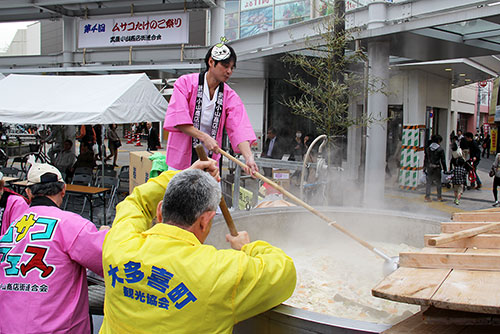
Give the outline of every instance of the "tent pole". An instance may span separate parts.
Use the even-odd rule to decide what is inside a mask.
[[[104,182],[105,168],[104,163],[105,165],[105,155],[106,153],[104,141],[105,139],[105,127],[102,123],[101,128],[101,167],[102,165],[101,171],[102,175],[101,182],[101,186],[104,187]],[[105,193],[104,195],[104,199],[103,203],[104,203],[103,207],[104,217],[104,225],[107,225],[106,208],[105,197]]]

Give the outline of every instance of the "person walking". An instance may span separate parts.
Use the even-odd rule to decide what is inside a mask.
[[[456,159],[456,165],[451,172],[452,176],[451,180],[454,188],[454,193],[455,197],[454,202],[457,205],[459,205],[461,197],[463,193],[467,180],[467,175],[468,175],[467,171],[464,167],[465,161],[461,156]]]
[[[113,158],[113,167],[117,167],[119,166],[115,163],[117,162],[118,149],[121,145],[121,142],[119,137],[116,131],[117,125],[115,124],[111,124],[108,129],[107,133],[108,141],[108,147],[110,151],[110,155],[106,156],[105,161],[106,161],[110,160],[112,156]]]
[[[93,126],[93,129],[96,135],[96,142],[98,146],[98,152],[96,155],[96,160],[101,160],[102,158],[102,146],[103,142],[102,141],[102,125],[98,124]]]
[[[486,154],[486,158],[490,159],[489,158],[490,154],[491,138],[489,134],[487,134],[483,141],[482,146],[483,149],[481,157],[482,156],[484,158]]]
[[[424,166],[424,171],[426,174],[426,190],[425,201],[430,202],[432,201],[430,197],[432,183],[435,182],[437,190],[437,201],[443,201],[442,197],[441,176],[441,171],[446,170],[446,165],[444,149],[439,145],[442,141],[442,137],[439,135],[433,135],[430,141],[430,145],[425,149]]]
[[[96,134],[92,125],[81,125],[79,135],[76,136],[76,139],[80,141],[82,144],[85,143],[89,146],[92,151],[93,151],[93,147],[96,142]]]
[[[474,176],[476,181],[471,181],[471,187],[474,187],[479,190],[482,186],[482,183],[477,172],[477,168],[481,159],[481,150],[478,142],[474,139],[474,135],[470,132],[465,133],[465,139],[469,148],[469,159],[472,163]]]
[[[498,153],[495,158],[494,162],[492,165],[492,173],[489,175],[493,175],[493,186],[492,193],[493,191],[494,201],[493,206],[499,206],[500,204],[498,200],[498,186],[500,186],[500,153]]]
[[[148,135],[147,141],[148,149],[148,150],[153,151],[155,151],[161,146],[160,143],[159,137],[157,131],[153,127],[151,122],[147,122],[146,124]]]
[[[450,160],[450,169],[452,169],[457,166],[457,162],[456,164],[458,158],[462,158],[463,160],[463,155],[462,150],[459,145],[458,146],[457,140],[453,140],[451,144],[451,156],[452,156]],[[459,137],[454,137],[457,138]]]

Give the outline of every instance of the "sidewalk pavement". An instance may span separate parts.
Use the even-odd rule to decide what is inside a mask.
[[[454,193],[453,188],[442,187],[442,196],[445,202],[440,202],[436,201],[437,194],[435,185],[432,186],[431,198],[433,202],[424,202],[425,190],[425,186],[420,186],[415,190],[403,190],[393,185],[387,185],[385,194],[386,200],[391,200],[389,208],[395,207],[399,210],[404,211],[449,219],[451,218],[451,214],[455,212],[478,210],[491,208],[494,201],[492,190],[493,180],[488,174],[494,161],[495,155],[490,155],[489,158],[482,158],[478,166],[478,174],[482,184],[481,189],[475,189],[465,190],[458,206],[454,204]]]

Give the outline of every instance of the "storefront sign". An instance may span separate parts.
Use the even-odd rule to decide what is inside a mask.
[[[274,0],[241,0],[240,5],[240,10],[243,11],[248,10],[270,6],[274,4]]]
[[[495,116],[494,121],[496,122],[500,122],[500,105],[497,105],[495,111]]]
[[[486,123],[484,123],[483,126],[483,131],[485,135],[489,133],[490,129],[490,125]]]
[[[158,15],[95,19],[93,20],[81,20],[79,25],[78,40],[78,47],[81,48],[127,46],[144,46],[188,43],[189,33],[189,13],[180,12],[178,13],[167,13]]]

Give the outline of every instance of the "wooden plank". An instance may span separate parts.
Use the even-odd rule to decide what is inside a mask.
[[[488,271],[453,270],[443,283],[431,299],[432,305],[438,308],[490,314],[495,314],[500,315],[500,272]]]
[[[460,248],[462,247],[454,248],[445,248],[427,247],[423,247],[421,251],[423,252],[439,254],[442,253],[462,253],[466,252],[467,248]]]
[[[500,271],[500,254],[476,253],[442,253],[438,254],[434,252],[404,252],[399,254],[399,263],[401,267],[422,268],[447,269],[478,270],[496,270]]]
[[[483,226],[473,228],[460,231],[450,234],[445,234],[429,239],[427,243],[431,246],[436,246],[448,243],[449,242],[469,238],[481,234],[487,233],[491,231],[496,230],[500,228],[500,222],[496,222],[494,223],[490,223]]]
[[[500,249],[500,234],[482,234],[476,236],[461,240],[454,241],[434,247],[445,248],[454,248],[458,247],[469,248],[474,248],[472,247],[488,249],[491,248],[496,249]],[[426,245],[431,247],[428,242],[431,238],[439,236],[444,234],[429,234],[424,236],[424,240]]]
[[[480,221],[495,222],[500,222],[500,212],[482,212],[475,211],[471,212],[456,212],[452,214],[452,221],[469,222],[476,222]]]
[[[420,269],[400,267],[381,281],[377,286],[372,289],[372,295],[376,297],[382,298],[405,303],[421,305],[425,306],[430,304],[431,297],[436,291],[450,272],[450,269]]]
[[[474,212],[500,212],[500,208],[496,207],[492,208],[490,208],[477,210]]]
[[[423,312],[423,322],[427,324],[449,324],[465,326],[470,325],[474,326],[481,325],[485,326],[488,325],[496,325],[500,323],[500,315],[496,315],[472,312],[442,309],[431,306]]]
[[[372,295],[377,297],[405,303],[421,305],[429,305],[430,298],[437,290],[450,271],[449,269],[421,269],[400,267],[394,272],[383,279],[377,286],[372,289]],[[425,248],[421,250],[428,253],[440,254],[444,252],[451,253],[451,252],[462,253],[467,250],[464,248],[447,248]]]
[[[484,226],[492,222],[441,222],[441,233],[453,233],[464,230],[472,228]],[[500,228],[489,232],[491,234],[495,234],[499,233],[500,235]]]

